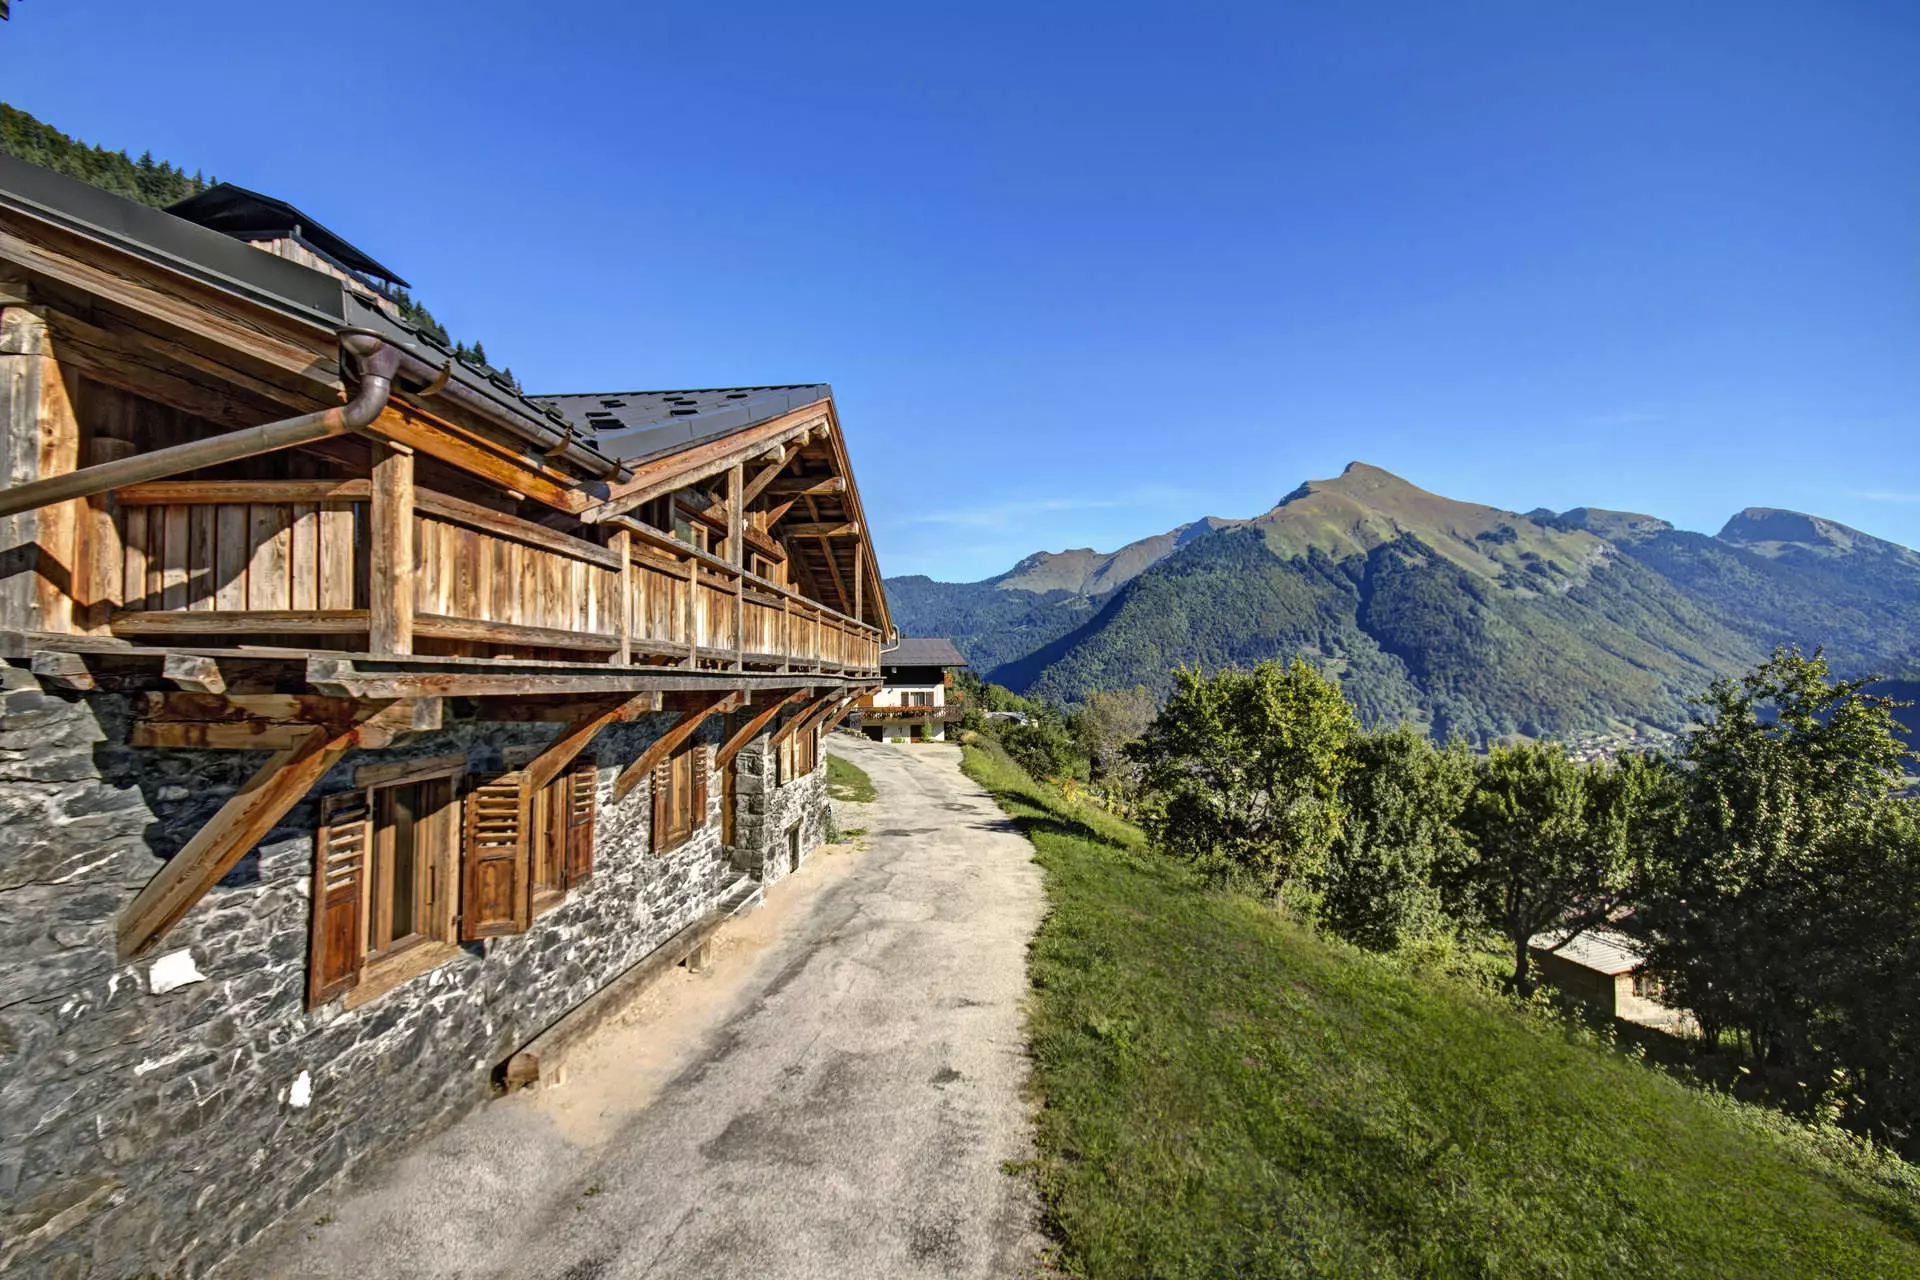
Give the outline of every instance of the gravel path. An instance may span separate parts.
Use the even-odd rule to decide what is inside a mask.
[[[729,925],[705,974],[676,971],[570,1067],[565,1085],[497,1101],[361,1183],[315,1204],[225,1273],[249,1276],[505,1277],[598,1280],[632,1277],[1017,1277],[1031,1273],[1040,1244],[1029,1185],[1003,1168],[1031,1153],[1022,1026],[1026,946],[1044,911],[1042,885],[1029,848],[982,790],[960,774],[954,747],[879,745],[837,734],[829,746],[869,771],[880,793],[874,805],[841,807],[840,826],[867,829],[856,845],[830,847],[770,890],[766,907]]]

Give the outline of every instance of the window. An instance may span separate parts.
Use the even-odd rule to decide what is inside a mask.
[[[559,903],[567,890],[592,874],[597,771],[593,763],[579,763],[523,802],[524,772],[466,776],[464,755],[360,769],[358,789],[323,799],[316,844],[308,1002],[314,1008],[344,994],[350,1006],[378,995],[458,954],[456,943],[525,931],[534,913]]]
[[[903,705],[907,707],[934,707],[934,697],[933,690],[905,690]]]
[[[537,914],[563,902],[566,891],[591,875],[597,770],[593,763],[579,763],[533,795],[530,812],[532,911]]]
[[[811,773],[817,767],[819,746],[819,731],[815,728],[790,735],[780,743],[778,755],[778,784],[783,784]]]
[[[707,824],[707,751],[704,745],[688,742],[655,767],[653,777],[652,848],[655,853],[667,851],[686,841],[695,830]]]
[[[455,936],[454,854],[459,844],[458,782],[464,767],[464,756],[361,769],[358,789],[324,798],[316,838],[308,1004],[316,1006],[355,988],[372,988],[371,995],[444,959]]]

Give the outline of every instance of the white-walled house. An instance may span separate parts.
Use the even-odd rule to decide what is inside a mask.
[[[875,741],[945,741],[947,725],[957,720],[961,710],[953,687],[955,670],[969,663],[948,638],[901,638],[893,648],[881,651],[883,687],[859,703],[862,730]]]

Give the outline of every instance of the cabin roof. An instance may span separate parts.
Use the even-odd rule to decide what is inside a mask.
[[[1625,934],[1609,929],[1589,929],[1563,945],[1554,954],[1570,963],[1607,975],[1619,975],[1639,969],[1645,962],[1644,949],[1638,941]],[[1529,944],[1531,948],[1544,951],[1553,948],[1559,937],[1543,933],[1532,938]],[[888,656],[883,652],[882,661]]]
[[[166,213],[242,240],[294,238],[348,269],[404,287],[409,283],[307,214],[284,201],[225,181],[167,207]]]
[[[949,638],[914,638],[902,637],[892,649],[884,649],[881,654],[881,665],[888,667],[921,666],[964,667],[970,665]]]
[[[530,399],[553,408],[589,433],[590,445],[610,457],[630,465],[676,452],[698,443],[731,434],[831,397],[831,386],[823,383],[668,391],[639,391],[534,395]]]

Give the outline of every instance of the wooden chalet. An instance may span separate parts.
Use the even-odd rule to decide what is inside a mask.
[[[861,731],[875,741],[916,742],[945,742],[947,726],[959,722],[963,709],[955,682],[956,670],[969,666],[966,659],[948,638],[901,637],[882,651],[882,688],[858,696],[855,712]]]
[[[386,269],[280,200],[219,187],[165,213],[0,156],[0,561],[1,752],[0,995],[12,1075],[0,1082],[0,1123],[15,1154],[0,1222],[0,1269],[103,1274],[202,1269],[323,1185],[497,1086],[549,1076],[554,1053],[628,989],[699,948],[720,920],[819,844],[826,819],[819,736],[876,687],[892,624],[831,392],[825,385],[532,397],[399,320]]]

